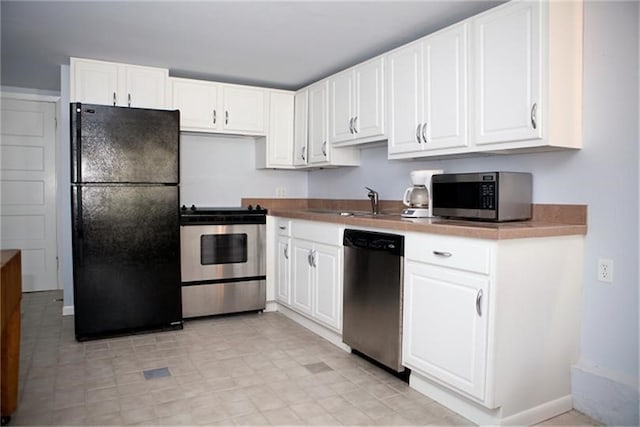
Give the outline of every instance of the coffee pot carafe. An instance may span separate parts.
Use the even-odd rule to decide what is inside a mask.
[[[401,215],[404,217],[432,217],[431,203],[432,199],[431,190],[431,179],[433,175],[442,173],[442,170],[413,170],[410,175],[413,186],[406,189],[403,198],[403,204],[408,207],[403,210]]]

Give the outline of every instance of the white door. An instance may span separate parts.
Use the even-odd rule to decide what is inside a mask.
[[[342,271],[340,255],[342,248],[316,243],[314,249],[312,260],[314,280],[315,281],[314,318],[337,330],[341,330],[342,326],[341,317],[342,286],[340,280]]]
[[[225,130],[234,131],[241,133],[252,133],[263,134],[265,130],[265,91],[258,89],[252,89],[230,86],[223,86],[224,120],[223,125]]]
[[[328,90],[328,83],[324,81],[309,88],[308,93],[309,98],[308,103],[308,164],[325,163],[329,161],[329,147],[327,142]]]
[[[383,59],[379,58],[356,68],[354,72],[355,76],[355,115],[353,125],[354,131],[357,138],[365,138],[384,134],[384,126],[383,81]]]
[[[1,208],[0,207],[1,237],[0,241],[2,249],[20,249],[22,253],[23,291],[37,291],[58,289],[57,276],[56,229],[55,128],[55,104],[50,102],[26,101],[1,98],[0,188]]]
[[[292,257],[291,262],[291,305],[298,311],[308,315],[312,315],[312,300],[313,296],[312,289],[312,275],[311,262],[310,258],[313,247],[310,242],[295,239],[291,239],[291,245],[290,256]]]
[[[99,61],[86,60],[71,58],[71,70],[72,74],[71,101],[93,104],[108,105],[126,105],[126,95],[118,92],[119,64]]]
[[[482,16],[474,22],[475,55],[474,66],[475,86],[475,136],[477,144],[505,142],[541,138],[541,117],[540,28],[540,6],[538,2],[514,2],[503,7],[500,11]]]
[[[288,237],[278,236],[276,245],[277,249],[276,258],[277,262],[276,281],[276,301],[289,305],[290,303],[290,288],[291,264],[290,260],[291,256],[291,249],[290,240]]]
[[[388,82],[389,104],[389,135],[388,148],[389,154],[413,152],[422,150],[422,146],[419,133],[423,121],[422,70],[422,45],[420,41],[409,45],[390,54],[388,58]]]
[[[297,166],[302,166],[307,164],[308,155],[307,150],[308,136],[307,132],[308,126],[308,90],[304,89],[296,93],[294,99],[294,153],[293,164]]]
[[[330,116],[329,121],[329,143],[347,141],[353,139],[352,122],[355,115],[353,108],[354,104],[353,100],[354,90],[354,75],[353,71],[347,71],[329,79],[329,95],[330,103],[329,112]]]
[[[467,50],[468,26],[467,23],[450,28],[424,40],[424,78],[425,137],[424,150],[467,146]]]
[[[269,105],[269,123],[267,135],[268,158],[267,162],[269,166],[293,166],[294,142],[294,94],[274,92],[270,94]]]
[[[119,101],[120,105],[139,108],[148,108],[163,109],[167,108],[167,86],[168,74],[167,70],[140,66],[127,66],[123,68],[125,75],[126,89]]]
[[[485,394],[488,328],[488,277],[471,274],[451,269],[434,268],[426,264],[407,261],[405,265],[404,309],[403,326],[403,365],[434,378],[482,400]]]
[[[180,124],[181,130],[202,130],[207,131],[219,129],[222,118],[222,112],[217,108],[219,84],[184,79],[172,78],[172,108],[180,110]]]

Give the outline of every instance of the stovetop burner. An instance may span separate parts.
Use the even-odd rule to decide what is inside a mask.
[[[261,224],[266,222],[267,209],[263,208],[259,204],[254,207],[250,205],[247,207],[197,207],[192,204],[190,208],[185,205],[181,206],[180,221],[181,225],[210,224],[254,223]]]

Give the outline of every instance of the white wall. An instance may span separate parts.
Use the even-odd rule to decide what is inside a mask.
[[[181,135],[180,184],[181,204],[205,206],[239,206],[241,197],[276,197],[276,188],[280,187],[285,189],[287,197],[307,197],[307,172],[300,171],[266,170],[255,170],[255,142],[254,138],[198,134]]]
[[[577,408],[606,423],[638,425],[638,286],[638,218],[639,194],[638,63],[638,2],[592,2],[584,4],[584,147],[581,151],[482,157],[436,161],[387,161],[385,147],[362,150],[360,168],[313,171],[309,177],[309,197],[323,197],[366,198],[365,184],[377,190],[383,199],[401,199],[405,187],[410,185],[408,172],[414,169],[443,169],[448,172],[507,170],[532,172],[534,176],[534,203],[572,203],[588,205],[588,233],[585,241],[584,300],[575,302],[583,306],[583,323],[581,359],[573,370],[573,387],[574,403]],[[613,285],[596,281],[596,266],[598,257],[611,258],[615,263]]]

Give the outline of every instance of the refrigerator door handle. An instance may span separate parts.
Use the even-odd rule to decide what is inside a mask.
[[[71,128],[71,182],[77,183],[82,182],[81,167],[81,162],[80,160],[82,152],[81,135],[81,121],[82,103],[72,103],[70,112]]]
[[[72,195],[73,199],[74,217],[73,225],[74,231],[77,241],[73,248],[75,253],[74,260],[79,266],[83,264],[83,242],[84,237],[83,220],[82,197],[82,186],[73,186],[74,191]]]

